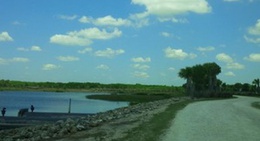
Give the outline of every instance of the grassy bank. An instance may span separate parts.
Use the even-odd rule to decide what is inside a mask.
[[[93,95],[85,96],[89,99],[108,100],[106,101],[121,101],[130,102],[130,104],[135,104],[140,103],[153,101],[165,99],[173,97],[173,95],[165,94],[151,94],[153,95],[145,94],[112,94],[110,95]]]
[[[260,102],[254,102],[250,105],[253,107],[256,107],[254,108],[260,109]]]
[[[118,139],[118,141],[121,140],[127,140],[134,141],[138,140],[147,141],[156,141],[160,140],[160,136],[171,126],[171,123],[178,111],[182,109],[190,103],[192,102],[191,100],[187,100],[182,102],[169,105],[169,106],[164,112],[154,115],[152,119],[149,121],[142,124],[142,126],[140,126],[130,131],[129,132],[127,136],[121,139]]]

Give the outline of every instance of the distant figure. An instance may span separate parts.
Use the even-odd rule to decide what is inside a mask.
[[[4,117],[6,112],[6,108],[4,107],[1,111],[3,117]]]
[[[33,112],[35,108],[34,107],[32,104],[30,110],[31,108],[31,112]]]

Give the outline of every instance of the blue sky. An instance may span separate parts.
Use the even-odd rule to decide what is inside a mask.
[[[254,0],[105,0],[68,0],[64,1],[60,0],[28,0],[24,1],[18,0],[0,0],[0,79],[31,81],[74,82],[87,82],[116,83],[173,85],[177,86],[181,85],[186,81],[178,77],[178,73],[181,68],[207,62],[215,62],[221,66],[222,72],[217,77],[230,85],[237,82],[246,83],[251,83],[255,78],[259,78],[260,66],[260,0]]]

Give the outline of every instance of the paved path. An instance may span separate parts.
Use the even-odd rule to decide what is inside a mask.
[[[165,141],[260,141],[260,109],[258,109],[251,107],[251,102],[260,102],[260,98],[238,96],[238,98],[234,99],[225,100],[207,101],[194,103],[189,105],[178,113],[170,128],[162,139]]]

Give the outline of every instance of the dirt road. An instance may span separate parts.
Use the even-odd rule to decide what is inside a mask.
[[[165,136],[162,137],[162,140],[167,141],[230,141],[260,141],[260,110],[255,108],[251,107],[251,103],[256,102],[260,102],[260,98],[247,97],[237,96],[238,98],[226,100],[207,101],[194,103],[189,105],[184,109],[178,113],[175,119],[173,120],[171,128],[167,131]]]

